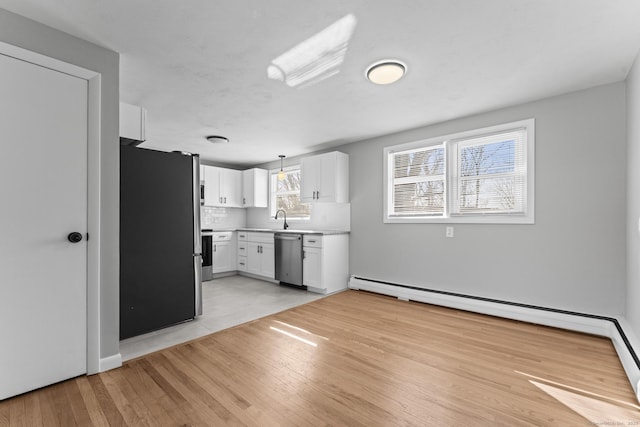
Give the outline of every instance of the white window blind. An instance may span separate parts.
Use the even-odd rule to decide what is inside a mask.
[[[473,214],[520,214],[526,211],[526,176],[527,168],[525,144],[526,134],[525,129],[517,129],[509,131],[450,142],[456,149],[453,194],[454,204],[452,213],[456,215]]]
[[[384,222],[488,223],[534,224],[534,195],[535,123],[534,118],[518,121],[384,148]]]
[[[391,160],[393,173],[392,202],[392,210],[391,215],[412,215],[443,216],[445,209],[445,152],[444,145],[440,145],[392,153]]]

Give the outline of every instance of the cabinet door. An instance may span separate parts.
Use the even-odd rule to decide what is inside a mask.
[[[242,183],[243,187],[242,194],[243,199],[242,202],[244,207],[268,207],[268,170],[254,168],[252,169],[243,171],[242,176]]]
[[[224,242],[214,242],[213,261],[213,273],[227,272],[235,270],[235,262],[234,264],[235,257],[232,251],[232,247],[229,241]]]
[[[317,179],[319,164],[316,155],[311,157],[303,158],[300,165],[301,169],[301,184],[300,191],[301,201],[306,202],[313,202],[315,198],[317,183]]]
[[[335,191],[336,189],[336,157],[334,153],[329,153],[327,154],[318,156],[317,162],[316,189],[316,201],[325,201],[330,202],[335,201],[336,197]]]
[[[261,245],[265,245],[262,243],[248,242],[247,267],[247,272],[254,274],[261,275],[262,263],[262,258],[259,249]]]
[[[242,172],[240,171],[229,169],[224,169],[220,168],[220,195],[222,198],[222,206],[229,207],[242,207]]]
[[[242,171],[242,203],[243,207],[254,207],[254,169]]]
[[[203,168],[204,172],[205,198],[205,206],[222,206],[221,200],[220,189],[220,185],[219,168],[204,165]]]
[[[303,250],[303,285],[322,288],[322,279],[321,275],[322,271],[322,248],[304,247]]]
[[[260,275],[273,279],[275,278],[275,251],[274,244],[270,243],[261,243],[261,257],[262,255],[261,264],[261,271]]]

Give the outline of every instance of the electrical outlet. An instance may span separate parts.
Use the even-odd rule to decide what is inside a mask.
[[[453,238],[454,236],[454,227],[450,226],[447,226],[446,229],[446,237],[449,238]]]

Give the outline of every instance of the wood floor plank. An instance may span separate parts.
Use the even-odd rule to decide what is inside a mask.
[[[122,427],[128,425],[108,391],[103,381],[104,378],[111,374],[107,372],[102,374],[89,376],[86,378],[94,393],[99,406],[100,412],[102,412],[110,425],[114,427]],[[91,412],[92,419],[99,415],[94,412]]]
[[[533,426],[640,425],[640,408],[609,339],[419,303],[402,301],[364,292],[348,291],[130,361],[121,368],[88,377],[81,377],[0,402],[0,427],[27,425],[57,426],[84,425],[107,426],[287,426],[300,425],[323,426]]]
[[[104,410],[99,401],[96,392],[89,382],[89,377],[78,377],[75,382],[77,385],[80,392],[80,396],[90,418],[91,422],[85,425],[92,425],[98,427],[109,427],[109,422]]]
[[[245,425],[236,417],[222,404],[213,396],[204,389],[197,380],[198,374],[194,375],[190,365],[186,365],[186,372],[181,370],[172,363],[164,353],[155,353],[149,358],[149,362],[153,364],[161,375],[169,382],[175,386],[177,391],[181,393],[185,398],[192,405],[194,410],[210,425],[241,426]]]

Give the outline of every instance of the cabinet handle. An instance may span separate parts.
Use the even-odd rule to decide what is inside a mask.
[[[222,203],[222,197],[219,197],[219,203]]]
[[[316,197],[316,191],[313,191],[313,195],[312,198],[315,199]]]
[[[224,198],[224,202],[226,205],[227,201],[227,199],[225,196]]]
[[[310,240],[309,238],[308,242],[311,243],[316,243],[316,240]]]
[[[320,193],[318,190],[316,193],[316,198],[319,199],[320,197]]]
[[[243,198],[243,205],[246,204],[246,198]]]
[[[217,248],[217,247],[214,243],[213,251],[216,252]]]
[[[244,267],[245,263],[241,262],[240,264],[239,262],[239,265],[243,265]]]

